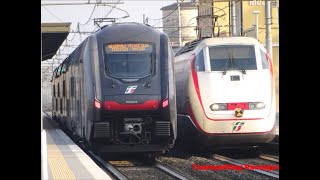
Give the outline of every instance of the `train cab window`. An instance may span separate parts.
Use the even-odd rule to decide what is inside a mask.
[[[266,53],[265,53],[261,50],[260,50],[262,65],[262,69],[269,69],[269,63],[268,62]]]
[[[205,71],[204,58],[203,51],[200,51],[196,56],[195,64],[195,68],[197,72],[201,71]]]
[[[220,46],[215,46],[209,47],[209,52],[211,71],[225,71],[226,69],[231,70],[257,70],[257,66],[254,48],[254,46],[248,45],[222,45]]]
[[[137,43],[132,44],[109,44],[105,46],[105,50],[106,54],[105,59],[106,73],[110,76],[118,78],[140,78],[148,76],[152,74],[153,64],[152,66],[153,52],[153,47],[151,44]]]

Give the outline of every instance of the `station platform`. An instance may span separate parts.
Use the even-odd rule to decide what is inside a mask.
[[[96,164],[89,156],[68,137],[59,127],[54,121],[45,115],[43,115],[43,125],[44,129],[41,134],[41,139],[42,143],[41,146],[42,168],[42,179],[57,180],[73,180],[77,179],[88,180],[105,180],[112,179],[109,175]]]

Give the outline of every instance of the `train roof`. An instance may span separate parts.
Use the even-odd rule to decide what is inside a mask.
[[[232,44],[260,44],[260,42],[254,38],[250,37],[217,37],[215,38],[208,38],[203,40],[201,44],[206,45],[215,45]]]
[[[131,31],[137,31],[137,30],[142,28],[146,28],[152,31],[159,33],[162,33],[159,30],[147,24],[140,23],[136,22],[122,22],[120,23],[115,23],[103,26],[101,29],[97,30],[96,33],[103,32],[105,30],[114,30],[126,28],[130,30]]]
[[[152,26],[140,23],[132,22],[127,22],[123,23],[116,23],[108,25],[103,27],[97,32],[92,35],[92,36],[96,36],[97,40],[101,42],[108,43],[112,42],[114,43],[118,43],[134,41],[147,41],[149,40],[154,41],[157,39],[158,35],[163,34],[162,32],[153,27]]]
[[[252,44],[252,45],[257,44],[261,45],[261,43],[257,40],[255,38],[249,37],[215,37],[211,38],[205,38],[199,39],[189,42],[176,53],[175,56],[177,56],[184,53],[192,51],[197,47],[203,48],[204,47],[210,45],[212,46],[217,45],[237,44],[241,44],[245,45]]]

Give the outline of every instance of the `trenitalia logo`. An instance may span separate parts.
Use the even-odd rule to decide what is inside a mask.
[[[244,122],[236,122],[233,127],[233,130],[231,131],[239,131],[244,124],[246,123]]]
[[[134,91],[137,87],[137,85],[133,86],[128,86],[125,92],[125,94],[130,94],[134,92]]]

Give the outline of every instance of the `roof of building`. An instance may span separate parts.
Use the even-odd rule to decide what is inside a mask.
[[[67,37],[69,33],[71,23],[43,23],[41,24],[42,42],[42,61],[49,59],[51,59],[56,53],[59,48],[63,42]]]
[[[197,5],[195,3],[189,2],[183,2],[185,3],[180,3],[180,8],[183,9],[193,9],[197,8]],[[175,10],[177,7],[177,3],[174,3],[172,4],[161,8],[160,10]]]

